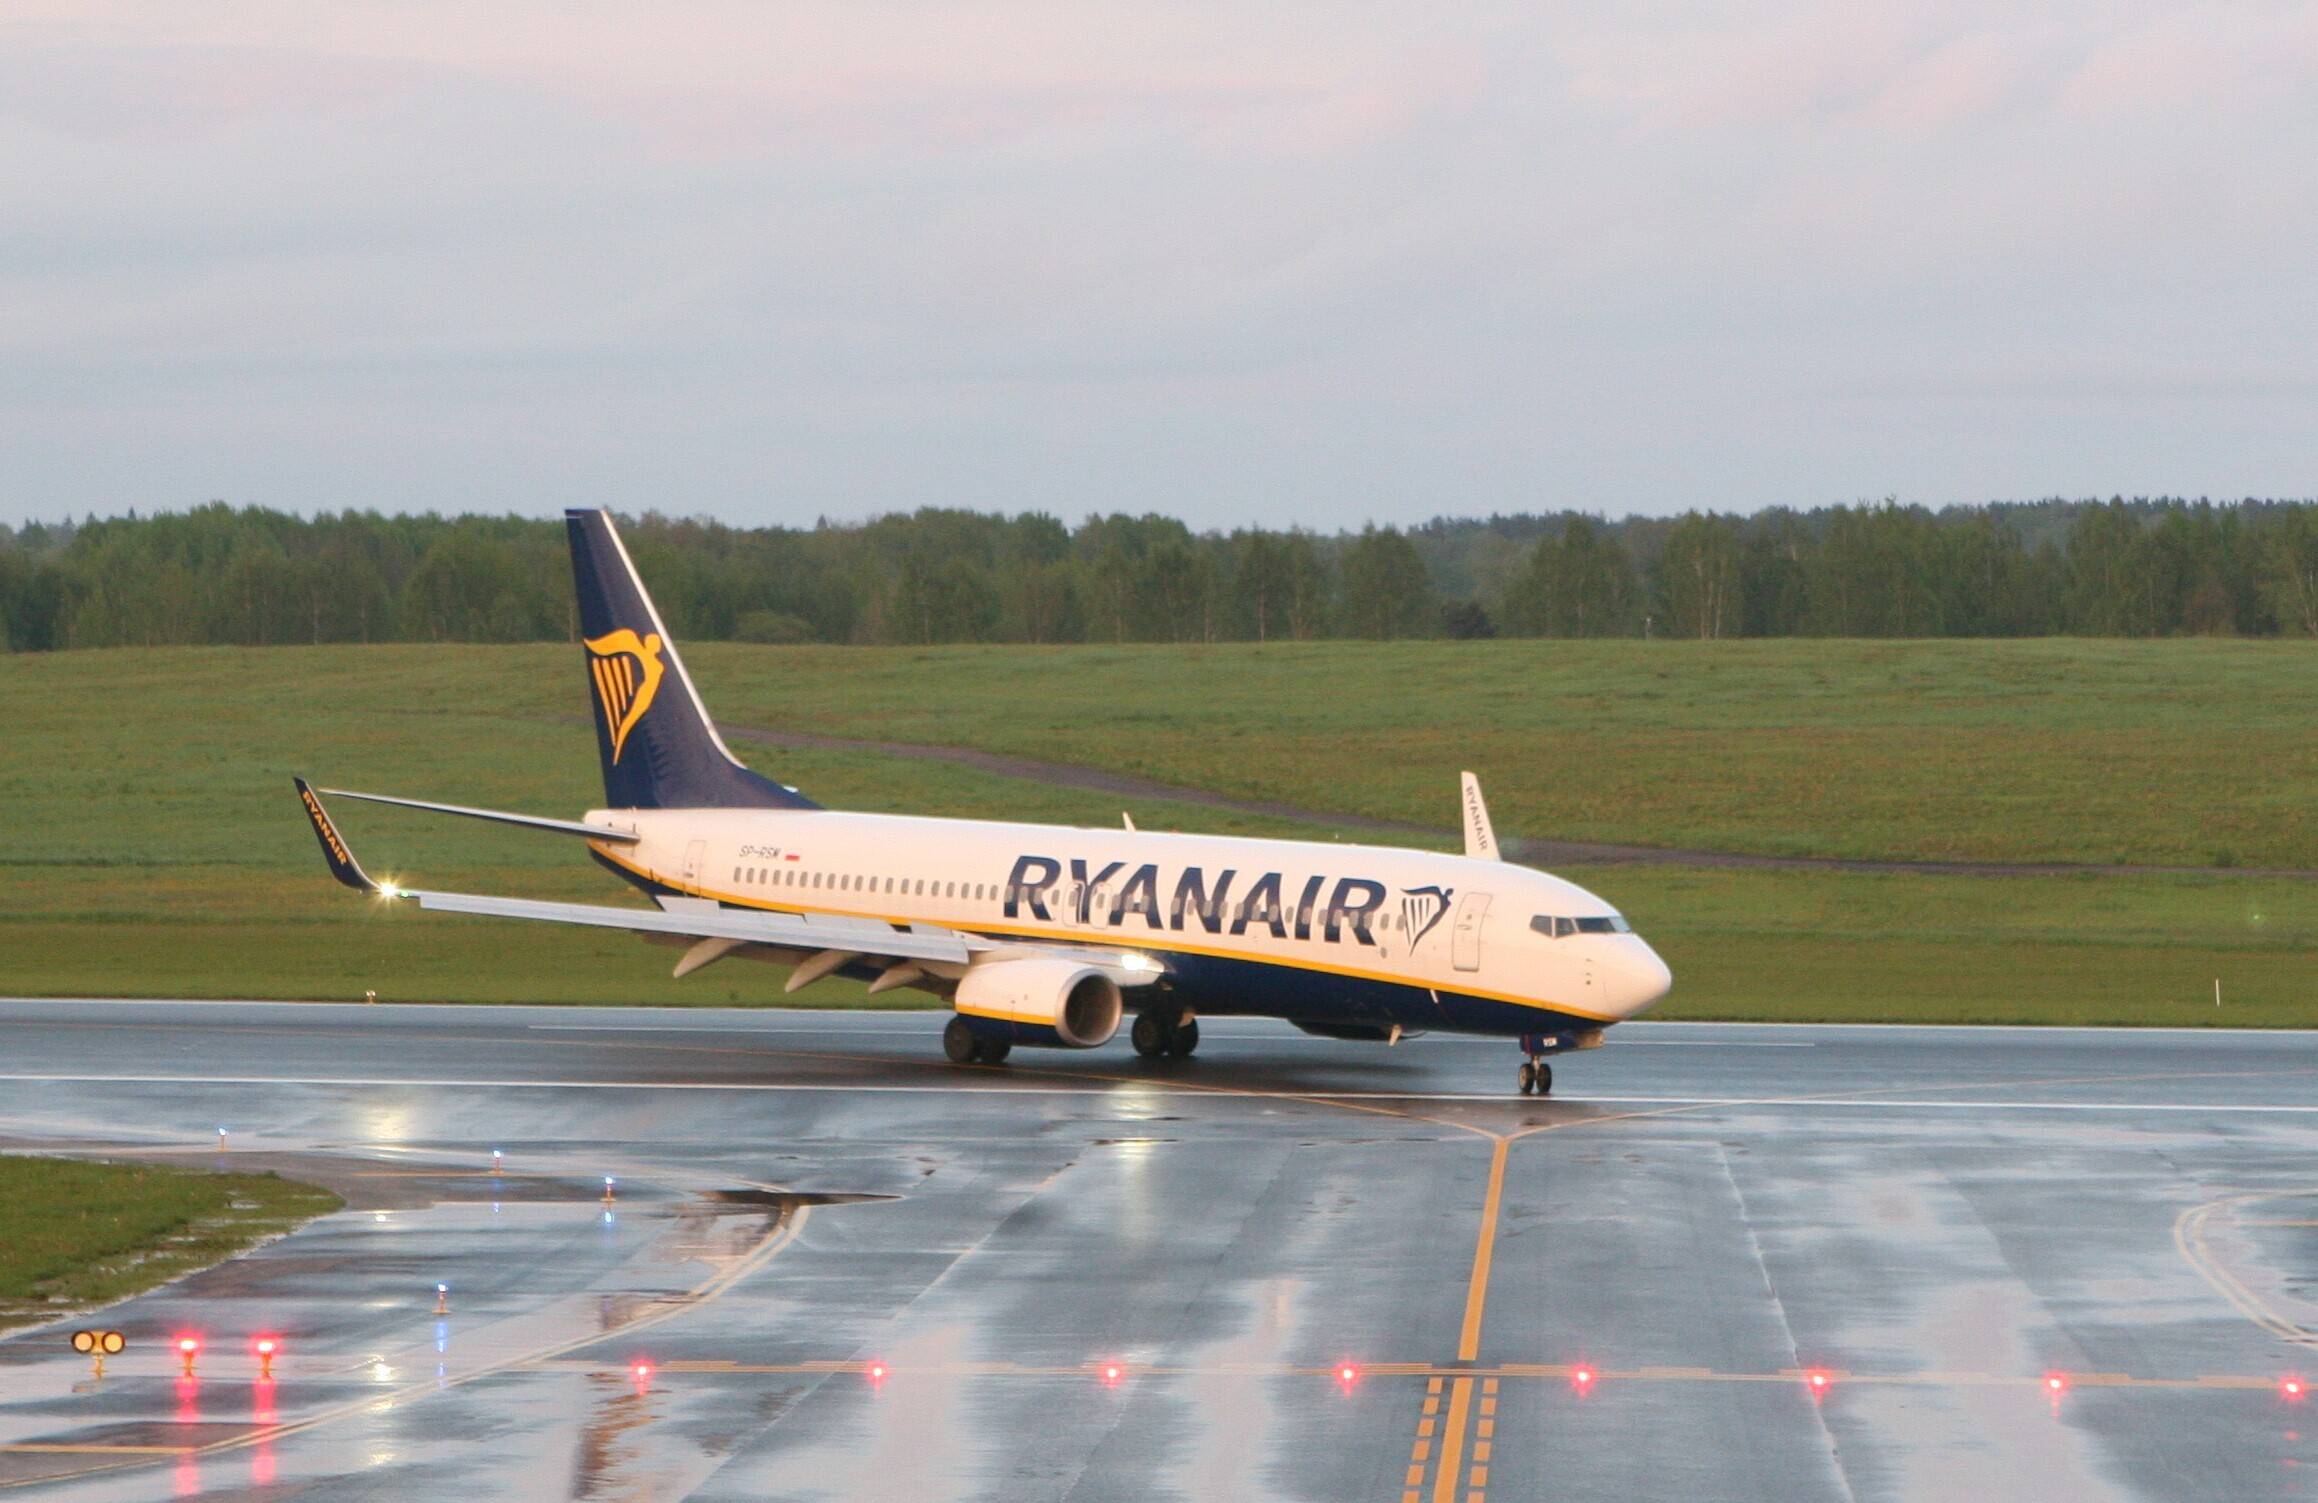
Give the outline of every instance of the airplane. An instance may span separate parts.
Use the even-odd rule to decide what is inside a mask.
[[[1191,1056],[1201,1016],[1272,1015],[1321,1038],[1394,1043],[1431,1030],[1517,1039],[1521,1094],[1551,1092],[1549,1056],[1600,1046],[1606,1028],[1648,1008],[1671,988],[1670,969],[1610,904],[1572,882],[1501,859],[1478,779],[1462,774],[1463,854],[1335,843],[1149,831],[1083,827],[835,811],[742,765],[721,738],[607,511],[571,510],[566,520],[606,806],[568,820],[294,783],[333,876],[374,898],[446,913],[622,929],[682,950],[675,977],[732,957],[788,965],[787,993],[834,974],[864,980],[873,994],[911,986],[949,1002],[943,1049],[957,1064],[1002,1064],[1014,1045],[1092,1050],[1111,1042],[1129,1013],[1131,1046],[1147,1060]],[[581,839],[594,861],[650,898],[653,906],[604,906],[407,888],[368,877],[324,807],[322,794],[482,820]]]

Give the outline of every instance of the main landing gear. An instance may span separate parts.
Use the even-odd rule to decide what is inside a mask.
[[[962,1017],[953,1015],[943,1031],[943,1043],[946,1055],[953,1063],[962,1064],[978,1063],[995,1065],[1004,1062],[1011,1050],[1011,1043],[1005,1040],[984,1038]]]
[[[1200,1040],[1196,1018],[1186,1013],[1169,1013],[1156,1010],[1146,1010],[1138,1015],[1131,1031],[1131,1042],[1137,1054],[1146,1059],[1190,1057]]]
[[[1551,1068],[1541,1055],[1533,1055],[1519,1067],[1518,1086],[1521,1094],[1547,1095],[1551,1093],[1553,1077]]]

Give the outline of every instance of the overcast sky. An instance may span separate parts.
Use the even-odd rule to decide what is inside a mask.
[[[1253,518],[1320,525],[1571,506],[1622,514],[1897,496],[1929,502],[2097,493],[2318,494],[2318,8],[2313,5],[1635,0],[1606,3],[957,4],[223,3],[112,7],[12,0],[0,21],[0,520],[230,502],[545,513],[577,503],[787,522],[942,504],[1057,512],[1162,509],[1208,527]]]

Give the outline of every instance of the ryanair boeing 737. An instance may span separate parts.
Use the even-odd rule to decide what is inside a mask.
[[[367,877],[306,780],[296,785],[332,873],[348,887],[434,911],[631,930],[683,950],[676,977],[733,956],[789,965],[788,992],[834,974],[864,979],[872,993],[912,986],[944,998],[954,1011],[942,1039],[952,1061],[996,1065],[1015,1044],[1086,1049],[1107,1044],[1132,1012],[1131,1044],[1146,1058],[1192,1054],[1200,1015],[1273,1015],[1321,1037],[1391,1043],[1430,1029],[1520,1040],[1522,1092],[1551,1090],[1549,1055],[1599,1045],[1605,1028],[1650,1007],[1672,984],[1667,966],[1611,906],[1573,883],[1500,860],[1477,780],[1463,775],[1463,855],[1337,844],[830,811],[741,765],[721,740],[607,513],[575,510],[566,516],[606,803],[575,822],[335,789],[327,794],[510,824],[582,839],[594,860],[650,898],[652,908],[586,905],[400,888]]]

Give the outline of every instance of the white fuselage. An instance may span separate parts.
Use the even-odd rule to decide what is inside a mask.
[[[1343,1007],[1380,1023],[1501,1033],[1614,1023],[1649,1007],[1670,985],[1669,969],[1602,899],[1561,878],[1505,862],[1387,847],[813,810],[593,810],[586,822],[637,834],[635,843],[590,842],[599,858],[655,893],[754,909],[939,926],[971,934],[1110,948],[1180,975],[1189,1003],[1207,1011],[1252,1011],[1330,1019]],[[1292,1007],[1265,1005],[1265,994],[1296,998]]]

